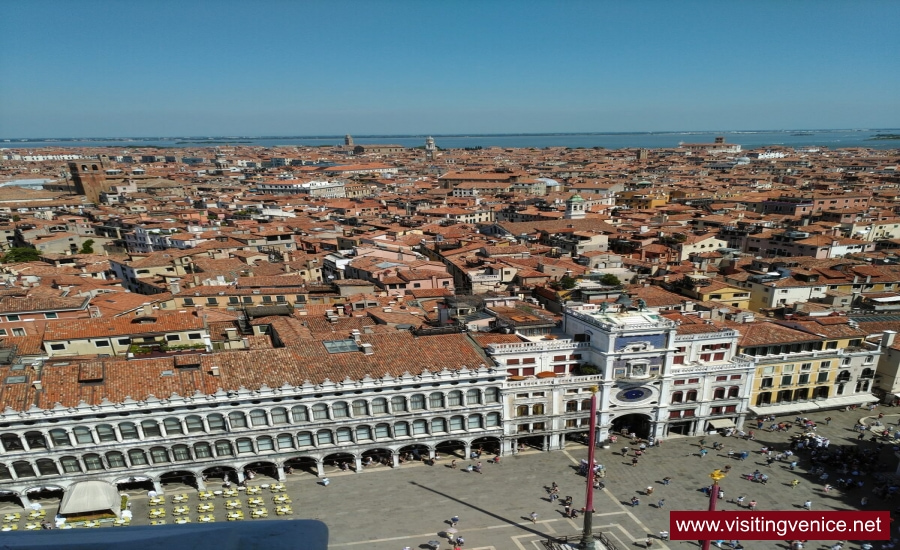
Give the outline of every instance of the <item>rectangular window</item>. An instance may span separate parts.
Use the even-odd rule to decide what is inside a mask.
[[[295,447],[293,437],[289,434],[282,434],[277,437],[277,442],[279,450],[286,449],[291,449]]]
[[[676,379],[673,384],[676,385],[684,385],[686,381],[685,379]]]
[[[394,425],[394,433],[395,437],[405,437],[409,435],[408,424],[404,422],[401,422]]]
[[[762,374],[767,375],[775,374],[774,373],[774,366],[770,366],[768,367],[764,367],[762,370]]]
[[[728,379],[727,375],[718,375],[720,376],[716,376],[715,381],[725,381]]]
[[[312,434],[309,432],[301,432],[297,438],[299,447],[312,446],[313,444]]]
[[[823,383],[828,381],[828,372],[820,372],[818,373],[817,382],[819,383]]]
[[[130,344],[130,338],[121,338],[117,340],[117,343],[120,345],[126,346]]]
[[[810,375],[805,373],[799,375],[798,384],[807,384],[809,383]]]
[[[730,380],[740,380],[742,377],[742,375],[740,374],[735,374],[730,376]]]
[[[425,399],[424,395],[420,394],[415,394],[410,397],[409,403],[411,410],[421,410],[425,409]]]
[[[107,340],[99,340],[94,342],[95,347],[110,347],[110,342]]]
[[[55,351],[59,351],[67,349],[65,344],[50,344],[50,349]]]
[[[207,298],[207,305],[216,306],[218,305],[218,301],[217,298],[212,297],[208,297],[210,298]]]
[[[7,315],[6,318],[7,321],[12,322],[21,320],[19,315]]]
[[[189,333],[187,337],[191,340],[198,340],[202,339],[202,334],[198,333]]]
[[[528,357],[530,358],[524,358],[522,361],[523,364],[534,364],[536,363],[536,359],[532,357]]]
[[[718,352],[713,355],[713,360],[716,361],[721,361],[725,359],[725,353],[723,352]]]
[[[183,304],[186,306],[192,306],[194,305],[194,301],[193,298],[184,298],[183,300]]]
[[[782,373],[793,373],[794,371],[794,367],[793,363],[788,365],[784,365],[782,368]]]
[[[165,337],[166,341],[180,341],[180,339],[181,339],[179,334],[167,334]]]
[[[826,370],[830,369],[831,365],[831,361],[822,361],[819,366],[819,370]]]
[[[792,381],[792,375],[783,375],[781,379],[781,385],[783,386],[787,386],[791,385]]]
[[[699,383],[700,379],[698,378],[692,378],[688,379],[688,381],[689,384],[695,384]]]
[[[516,358],[514,359],[508,359],[506,363],[508,365],[519,365],[520,363],[520,359]]]
[[[49,312],[51,313],[44,313],[45,319],[58,319],[58,314],[54,312]]]
[[[230,297],[229,298],[229,304],[231,304],[235,305],[240,303],[240,301],[238,297],[234,296]]]
[[[760,387],[763,388],[772,388],[773,386],[773,378],[769,377],[765,378],[762,378]]]

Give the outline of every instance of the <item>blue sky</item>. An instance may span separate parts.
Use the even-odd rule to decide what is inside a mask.
[[[760,0],[749,2],[695,1],[445,1],[117,0],[99,1],[7,0],[0,11],[0,137],[49,137],[455,133],[564,132],[900,127],[900,3],[894,0],[793,2]]]

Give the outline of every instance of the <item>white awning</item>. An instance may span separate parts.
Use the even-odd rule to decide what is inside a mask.
[[[795,412],[806,411],[811,411],[819,409],[815,401],[806,401],[804,402],[796,402],[763,406],[754,406],[750,407],[750,411],[757,415],[767,415],[771,414],[778,415]]]
[[[827,409],[839,407],[844,407],[850,405],[858,405],[868,403],[873,403],[880,400],[872,394],[858,394],[856,395],[834,397],[819,401],[816,402],[817,406],[823,409]]]
[[[714,419],[708,421],[710,426],[714,429],[718,430],[719,429],[723,429],[732,427],[736,427],[732,419]]]

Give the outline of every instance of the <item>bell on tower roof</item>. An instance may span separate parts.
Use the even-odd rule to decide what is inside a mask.
[[[623,293],[618,296],[614,303],[623,306],[627,309],[627,308],[632,307],[632,301],[629,295]]]

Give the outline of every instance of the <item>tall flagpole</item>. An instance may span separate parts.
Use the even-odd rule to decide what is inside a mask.
[[[716,469],[709,475],[713,480],[713,485],[711,486],[708,510],[710,512],[716,511],[719,488],[718,482],[726,476],[726,475],[722,470]],[[709,540],[704,540],[702,544],[702,550],[709,550],[711,541]]]
[[[593,386],[590,388],[592,393],[590,403],[589,441],[587,478],[586,489],[586,504],[584,512],[584,524],[581,544],[583,549],[593,548],[592,520],[593,518],[593,490],[594,460],[596,444],[597,414],[597,396],[598,386]]]

